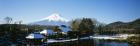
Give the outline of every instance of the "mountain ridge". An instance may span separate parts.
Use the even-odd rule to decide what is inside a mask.
[[[66,19],[61,16],[59,15],[61,14],[55,13],[53,14],[52,14],[49,16],[44,18],[39,21],[31,23],[29,24],[34,25],[48,25],[57,26],[66,25],[70,25],[68,24],[69,20]]]

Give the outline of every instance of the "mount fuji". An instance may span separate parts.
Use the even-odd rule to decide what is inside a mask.
[[[29,24],[34,25],[45,25],[58,26],[64,25],[68,26],[69,25],[68,22],[70,21],[60,16],[60,14],[56,13],[55,13],[51,15],[42,19],[39,21],[32,23]]]

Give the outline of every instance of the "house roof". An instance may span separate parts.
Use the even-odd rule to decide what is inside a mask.
[[[34,33],[30,34],[25,38],[30,39],[37,39],[44,38],[46,37],[40,34]]]

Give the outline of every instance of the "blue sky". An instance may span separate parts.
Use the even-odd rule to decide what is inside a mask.
[[[138,18],[140,18],[140,1],[138,0],[0,0],[0,20],[4,20],[2,19],[7,16],[12,17],[15,21],[22,20],[23,20],[24,23],[28,23],[33,22],[48,16],[52,14],[57,11],[58,12],[64,17],[70,20],[72,19],[86,17],[90,18],[94,18],[100,22],[105,23],[109,23],[117,21],[122,21],[127,22],[132,21]]]

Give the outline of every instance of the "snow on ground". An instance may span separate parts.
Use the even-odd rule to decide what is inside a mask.
[[[111,40],[115,39],[119,39],[124,40],[128,38],[128,37],[135,36],[134,34],[116,34],[118,35],[110,36],[105,35],[107,36],[95,36],[91,38],[100,39],[113,39]]]
[[[52,39],[48,39],[47,43],[59,42],[64,42],[71,41],[75,41],[79,39],[77,38],[73,39],[71,39],[65,40],[58,40]],[[89,37],[85,37],[83,38],[79,38],[82,39],[89,39]]]
[[[94,37],[92,38],[99,39],[118,39],[118,38],[106,37]]]
[[[118,35],[112,36],[102,35],[94,36],[79,38],[82,39],[90,39],[88,38],[93,39],[108,39],[115,40],[113,39],[120,40],[124,40],[131,36],[136,36],[132,34],[133,35],[129,34],[129,35],[124,34],[120,34]],[[77,38],[74,39],[62,40],[49,39],[48,39],[47,43],[62,42],[73,41],[75,41],[79,39]]]
[[[76,39],[72,39],[66,40],[58,40],[52,39],[48,39],[47,43],[51,43],[58,42],[62,42],[73,41],[78,40],[77,37]]]

